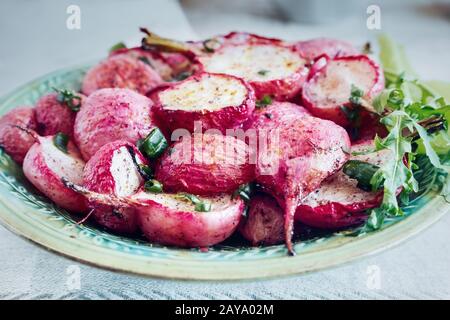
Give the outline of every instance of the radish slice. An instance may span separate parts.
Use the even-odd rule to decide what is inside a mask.
[[[239,230],[243,237],[249,241],[253,246],[262,245],[272,245],[282,243],[284,238],[284,222],[283,211],[277,203],[275,199],[265,194],[258,194],[253,196],[250,201],[246,219],[241,224]]]
[[[309,40],[296,42],[295,46],[302,56],[303,57],[308,60],[313,60],[318,57],[322,55],[326,55],[331,58],[340,57],[350,56],[359,54],[358,50],[354,46],[348,42],[336,39],[326,38],[318,38]]]
[[[285,240],[289,253],[294,254],[291,237],[292,238],[294,217],[297,206],[306,198],[308,194],[316,189],[323,180],[341,168],[348,158],[348,152],[350,148],[350,140],[345,130],[332,122],[309,116],[279,119],[275,118],[261,121],[256,118],[253,128],[261,132],[266,131],[269,138],[266,149],[258,148],[258,161],[256,169],[257,182],[277,199],[280,205],[285,210]]]
[[[339,125],[346,126],[350,124],[346,116],[342,110],[342,106],[346,106],[350,105],[351,89],[353,85],[362,90],[364,93],[363,99],[369,102],[384,89],[384,76],[377,64],[366,56],[353,56],[351,57],[344,57],[331,60],[308,80],[303,87],[302,97],[303,103],[310,111],[315,116],[333,121]]]
[[[23,167],[24,174],[33,185],[58,205],[65,209],[75,212],[82,212],[86,211],[86,207],[85,198],[81,195],[66,187],[62,182],[62,178],[76,184],[82,184],[83,169],[85,164],[79,152],[70,140],[67,145],[67,153],[57,148],[54,142],[54,136],[41,137],[35,136],[36,142],[29,150],[24,160]]]
[[[20,107],[10,111],[0,118],[0,144],[16,163],[22,164],[26,154],[31,147],[35,143],[35,139],[31,135],[15,126],[34,131],[37,130],[37,122],[36,122],[34,109],[30,107]]]
[[[173,245],[183,247],[204,247],[213,245],[221,242],[230,236],[237,227],[244,211],[244,202],[239,198],[233,198],[229,195],[223,195],[212,198],[198,198],[202,201],[208,202],[211,206],[210,212],[201,212],[195,211],[195,206],[188,201],[180,200],[179,196],[172,194],[153,193],[139,192],[130,198],[136,205],[137,215],[140,227],[146,237],[149,241],[156,242],[167,245]]]
[[[87,163],[84,169],[83,176],[83,185],[91,191],[103,194],[114,195],[120,197],[124,197],[132,195],[143,185],[144,181],[138,166],[148,162],[134,145],[126,141],[116,141],[107,144],[98,150],[95,154]],[[137,223],[134,208],[127,208],[115,207],[112,205],[106,205],[93,200],[88,203],[89,207],[94,210],[93,215],[97,222],[107,228],[118,232],[131,233],[137,230]]]
[[[152,101],[146,97],[128,89],[100,89],[88,97],[84,102],[76,117],[74,127],[74,138],[85,160],[89,160],[91,156],[105,144],[118,140],[125,140],[134,144],[140,139],[145,137],[154,126],[150,113],[152,105]]]
[[[358,224],[367,219],[367,215],[361,212],[365,210],[377,207],[381,203],[382,197],[382,192],[371,192],[365,191],[357,187],[357,181],[348,177],[340,170],[322,183],[320,187],[310,194],[297,209],[295,219],[309,226],[327,229],[334,229],[346,227]],[[351,160],[358,160],[381,166],[387,162],[392,160],[392,153],[388,150],[383,150],[365,155],[352,156]],[[359,152],[367,150],[372,146],[372,141],[365,141],[352,146],[352,152]]]
[[[308,72],[305,61],[293,47],[285,45],[277,41],[256,41],[245,43],[226,43],[213,53],[201,55],[198,60],[203,64],[205,71],[215,73],[225,73],[242,78],[248,82],[254,88],[257,100],[267,95],[271,96],[277,100],[287,100],[296,96],[300,91]]]
[[[163,82],[159,74],[149,65],[140,60],[131,57],[126,55],[113,55],[92,68],[87,73],[82,84],[82,92],[88,96],[98,89],[107,88],[126,88],[131,89],[140,93],[145,94],[152,89],[159,85]]]
[[[211,129],[218,129],[225,133],[226,129],[233,128],[241,125],[251,114],[255,107],[254,91],[243,80],[229,75],[204,73],[199,75],[191,77],[186,80],[155,93],[152,97],[155,102],[153,110],[161,125],[165,125],[167,130],[172,131],[182,128],[186,129],[192,133],[194,130],[194,121],[200,121],[204,130]]]
[[[228,136],[209,134],[202,134],[200,142],[193,136],[183,138],[180,142],[176,142],[164,155],[161,159],[156,169],[156,179],[164,185],[164,190],[172,192],[184,191],[200,195],[210,195],[233,192],[242,184],[250,182],[254,177],[254,164],[250,163],[249,149],[245,142],[234,137]]]

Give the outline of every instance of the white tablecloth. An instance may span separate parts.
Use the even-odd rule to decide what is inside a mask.
[[[83,265],[51,253],[20,238],[0,226],[0,299],[113,298],[188,299],[270,299],[371,298],[380,299],[409,298],[450,298],[450,216],[446,215],[443,219],[418,236],[387,252],[342,267],[295,277],[264,281],[222,283],[218,282],[194,282],[159,280],[120,274]],[[120,40],[137,39],[136,27],[142,25],[167,36],[186,40],[195,34],[175,1],[41,1],[25,1],[1,0],[0,5],[0,96],[27,81],[55,69],[77,64],[104,56],[107,48]],[[389,32],[406,44],[413,63],[421,75],[428,78],[449,80],[448,60],[450,27],[448,21],[433,21],[425,17],[411,19],[411,12],[397,12],[396,20],[386,12],[386,27]],[[375,35],[362,27],[355,26],[355,21],[343,21],[331,27],[319,27],[303,26],[227,13],[213,15],[191,8],[188,15],[196,32],[202,36],[238,29],[291,38],[306,38],[321,35],[347,38],[361,44],[368,38],[372,40]],[[65,29],[66,6],[79,3],[82,13],[82,28],[76,32]],[[73,284],[73,270],[79,271],[80,281]]]

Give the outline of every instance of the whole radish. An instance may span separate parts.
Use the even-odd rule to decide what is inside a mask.
[[[99,149],[106,144],[118,140],[125,140],[134,144],[141,138],[145,138],[150,131],[154,126],[151,116],[152,101],[146,97],[138,93],[128,89],[100,89],[92,94],[86,99],[76,117],[74,127],[74,138],[85,160],[89,160],[95,153]]]
[[[44,96],[39,99],[36,104],[35,107],[36,120],[38,125],[38,133],[43,136],[54,135],[59,132],[63,133],[73,138],[73,130],[76,113],[81,107],[81,103],[86,97],[82,95],[68,90],[58,90],[58,93],[51,93]]]
[[[37,130],[37,126],[34,109],[30,107],[20,107],[12,110],[0,118],[0,146],[11,156],[13,160],[19,164],[22,164],[26,154],[31,147],[35,143],[35,139],[29,134],[16,126],[33,131]]]
[[[113,55],[90,69],[85,76],[82,83],[82,91],[85,95],[89,95],[99,89],[106,88],[127,88],[138,92],[142,94],[146,94],[150,90],[160,85],[163,81],[158,73],[149,65],[141,60],[135,59],[125,55]]]

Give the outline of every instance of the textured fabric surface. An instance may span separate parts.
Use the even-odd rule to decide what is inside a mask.
[[[59,256],[28,242],[0,226],[0,299],[7,299],[211,299],[413,299],[450,298],[450,216],[446,215],[443,219],[421,234],[386,252],[333,269],[294,277],[261,281],[221,282],[193,282],[152,279],[116,273],[87,266]],[[0,5],[0,38],[2,42],[0,53],[0,96],[35,77],[53,70],[84,62],[104,56],[108,47],[121,40],[137,40],[136,27],[142,24],[166,36],[187,39],[196,36],[175,1],[107,1],[108,10],[104,10],[104,1],[57,1],[23,1],[1,0]],[[374,34],[354,27],[357,22],[346,20],[331,26],[302,26],[227,12],[213,15],[191,6],[187,14],[197,34],[206,36],[235,29],[245,30],[292,39],[319,36],[334,36],[361,43],[374,38]],[[420,74],[428,78],[450,80],[448,74],[438,61],[446,61],[450,47],[447,36],[450,30],[448,22],[420,17],[410,18],[412,13],[399,10],[396,17],[386,13],[385,24],[397,39],[406,44],[408,54]],[[82,30],[69,32],[65,27],[65,8],[71,3],[79,3],[82,11]],[[45,18],[35,12],[46,12]],[[428,58],[433,51],[433,59]],[[126,10],[126,16],[121,15]]]

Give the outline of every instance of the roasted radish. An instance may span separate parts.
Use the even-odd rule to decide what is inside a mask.
[[[119,140],[107,144],[100,148],[90,159],[86,164],[83,174],[83,185],[91,191],[103,194],[114,195],[120,197],[128,196],[133,194],[143,185],[144,181],[143,174],[145,174],[146,160],[134,145],[126,141]],[[129,233],[136,231],[137,225],[134,208],[123,208],[96,202],[97,201],[89,201],[89,207],[94,210],[93,215],[97,222],[107,228],[115,231]]]
[[[111,52],[110,56],[127,56],[139,61],[143,62],[155,70],[160,76],[164,81],[170,81],[173,77],[174,73],[171,65],[167,62],[165,58],[160,52],[144,50],[138,46],[134,48],[122,48]]]
[[[241,79],[229,75],[202,73],[202,74],[191,77],[184,81],[157,92],[152,97],[155,103],[153,110],[159,121],[168,130],[172,132],[177,129],[184,128],[191,132],[194,132],[194,122],[198,121],[204,130],[211,129],[220,129],[224,134],[226,129],[238,127],[250,116],[255,107],[254,91]]]
[[[24,157],[35,141],[33,137],[22,129],[36,130],[37,126],[34,109],[27,107],[20,107],[10,111],[0,118],[0,146],[11,156],[13,160],[20,164],[22,164]],[[16,126],[22,127],[20,129]]]
[[[100,89],[91,95],[86,99],[76,117],[74,127],[74,137],[84,159],[87,160],[99,149],[106,144],[118,140],[125,140],[134,144],[140,139],[145,137],[154,126],[151,117],[150,113],[152,101],[146,97],[128,89]]]
[[[379,206],[382,199],[382,191],[374,192],[367,188],[358,187],[358,181],[349,177],[342,169],[325,180],[318,189],[308,195],[297,209],[295,219],[305,224],[314,227],[328,229],[335,229],[347,227],[358,224],[366,220],[367,216],[363,211]],[[392,160],[391,153],[387,148],[383,150],[362,155],[352,156],[350,160],[358,160],[376,166],[380,166],[387,162]],[[368,150],[372,147],[372,141],[370,140],[352,146],[352,152],[360,152]],[[370,180],[370,176],[365,180]]]
[[[310,61],[322,55],[326,55],[331,58],[342,57],[354,55],[358,55],[359,53],[357,49],[353,45],[348,42],[340,40],[328,38],[318,38],[304,41],[300,41],[295,44],[295,46],[302,56],[304,58]]]
[[[296,96],[299,92],[307,75],[308,71],[306,65],[306,60],[301,57],[294,47],[283,44],[279,40],[262,38],[262,36],[257,42],[255,37],[249,37],[250,40],[246,42],[240,41],[226,41],[216,49],[212,49],[211,52],[200,55],[199,59],[203,66],[205,71],[215,73],[223,73],[242,78],[248,82],[254,88],[257,99],[262,99],[265,95],[270,96],[278,100],[287,100]]]
[[[131,197],[133,202],[136,203],[137,216],[141,230],[149,241],[155,242],[167,245],[173,245],[183,247],[207,247],[221,242],[230,236],[236,229],[242,216],[245,206],[243,201],[238,197],[233,197],[230,195],[222,195],[211,198],[198,197],[190,194],[174,194],[141,192]]]
[[[159,74],[148,64],[139,59],[135,59],[126,55],[114,55],[101,62],[89,70],[83,79],[82,88],[82,92],[88,96],[98,89],[107,88],[124,88],[131,89],[143,94],[156,87],[163,82]]]
[[[348,126],[351,122],[343,107],[351,106],[352,103],[351,98],[356,90],[359,94],[355,99],[364,106],[369,102],[384,89],[384,76],[377,64],[366,56],[355,56],[338,58],[330,60],[321,68],[304,84],[302,94],[303,104],[314,115],[321,118],[330,120],[342,126]]]
[[[61,132],[71,137],[73,136],[73,129],[76,113],[80,109],[82,101],[85,97],[81,95],[68,90],[58,90],[58,92],[49,94],[42,97],[36,102],[35,109],[36,119],[38,126],[38,133],[43,136],[54,135],[59,132]]]
[[[294,214],[297,207],[307,196],[311,192],[315,190],[323,180],[341,168],[347,159],[350,148],[350,140],[345,130],[332,122],[310,116],[286,118],[280,121],[275,117],[270,121],[256,119],[253,128],[266,135],[267,147],[261,148],[261,134],[259,139],[258,160],[256,168],[257,182],[277,199],[285,212],[285,238],[289,253],[294,254],[291,240],[293,229]],[[266,117],[263,113],[260,117]]]
[[[284,220],[283,211],[275,199],[268,195],[264,194],[257,194],[252,197],[249,203],[249,207],[246,218],[240,225],[239,230],[243,237],[249,241],[253,246],[262,245],[272,245],[282,243],[284,238]]]
[[[63,184],[62,178],[76,184],[81,184],[84,166],[85,164],[79,152],[73,143],[69,141],[67,136],[63,134],[59,134],[52,136],[40,137],[30,132],[36,141],[27,153],[23,163],[23,171],[28,180],[39,190],[59,206],[73,212],[82,212],[86,211],[86,205],[85,198],[81,195],[68,188]]]
[[[211,134],[203,134],[200,139],[196,139],[195,135],[185,137],[180,141],[171,146],[160,160],[156,170],[156,179],[162,183],[166,191],[174,192],[178,192],[182,191],[200,195],[214,195],[224,193],[231,193],[237,189],[240,185],[250,182],[254,177],[254,163],[249,163],[251,162],[249,150],[246,143],[232,136],[217,135]]]

